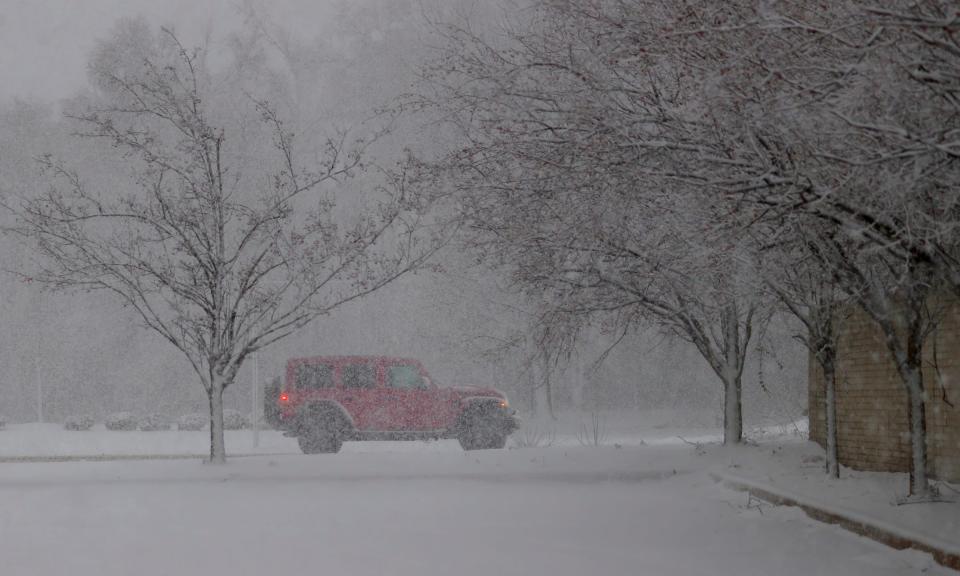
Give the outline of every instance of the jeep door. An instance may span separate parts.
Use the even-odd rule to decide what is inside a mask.
[[[446,398],[429,380],[419,364],[407,361],[387,361],[382,365],[385,394],[389,396],[390,420],[394,430],[424,431],[429,430],[438,430],[444,428],[445,413],[449,411],[445,403]]]
[[[338,363],[338,385],[336,395],[337,399],[351,415],[358,430],[381,430],[383,414],[381,414],[377,388],[377,365],[372,359],[358,359]]]

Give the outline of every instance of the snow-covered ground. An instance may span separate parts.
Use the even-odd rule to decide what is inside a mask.
[[[101,423],[86,431],[68,431],[58,424],[33,424],[8,424],[6,429],[0,432],[0,460],[14,458],[76,456],[105,457],[120,456],[197,456],[209,453],[209,431],[181,431],[177,430],[145,432],[139,431],[108,431]],[[229,452],[236,454],[263,453],[300,453],[296,439],[284,438],[281,433],[270,430],[260,432],[258,446],[253,448],[253,433],[248,430],[225,431],[225,441]]]
[[[772,491],[800,503],[828,510],[910,539],[919,541],[960,556],[960,487],[943,482],[937,483],[943,498],[937,502],[905,502],[908,491],[909,475],[858,471],[842,468],[840,480],[824,474],[823,450],[814,443],[773,441],[749,449],[732,452],[722,466],[714,467],[726,477],[735,479],[751,486]]]
[[[591,446],[595,444],[624,447],[646,445],[704,444],[721,442],[720,422],[713,412],[684,411],[665,409],[646,411],[603,411],[596,413],[575,411],[559,413],[555,419],[542,414],[538,417],[522,416],[522,428],[511,436],[509,445],[515,447],[548,446]],[[788,422],[746,426],[744,433],[748,439],[764,440],[769,438],[788,439],[798,439],[807,436],[807,422],[804,417],[794,422]]]
[[[508,445],[513,448],[590,446],[596,444],[621,447],[720,442],[718,427],[705,424],[713,417],[702,414],[686,414],[660,410],[642,413],[632,411],[599,413],[595,422],[592,414],[576,412],[561,413],[556,420],[543,416],[539,418],[522,417],[523,427],[511,436]],[[99,423],[86,432],[68,431],[56,423],[34,424],[10,424],[0,432],[0,460],[31,458],[139,456],[199,456],[209,452],[209,431],[108,431]],[[229,454],[300,454],[296,439],[282,437],[281,433],[271,430],[260,431],[256,447],[250,430],[226,431],[225,443]],[[434,443],[345,443],[344,452],[389,451],[461,450],[454,440]],[[805,421],[747,429],[747,437],[800,437],[806,432]]]
[[[549,447],[465,453],[454,442],[348,443],[338,455],[263,454],[233,459],[225,466],[212,466],[193,460],[24,463],[0,463],[0,555],[3,574],[72,575],[227,574],[231,576],[294,573],[432,575],[510,574],[525,575],[687,575],[952,574],[923,553],[895,550],[810,519],[797,509],[762,505],[711,480],[709,472],[748,459],[767,446],[732,450],[691,446],[683,442],[657,446],[645,441],[591,448],[559,442]],[[93,433],[105,455],[131,448],[111,443],[125,434],[155,438],[156,447],[192,452],[193,443],[159,446],[178,433]],[[265,433],[260,447],[292,452],[291,440]],[[238,431],[234,451],[251,433]],[[31,434],[15,427],[0,434]]]

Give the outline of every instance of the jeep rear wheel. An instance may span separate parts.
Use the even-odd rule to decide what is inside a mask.
[[[342,445],[342,440],[333,432],[314,428],[316,429],[305,430],[299,434],[297,438],[300,449],[304,454],[335,453],[339,451]]]
[[[350,424],[338,409],[329,405],[317,404],[306,407],[300,415],[297,430],[298,443],[303,453],[307,454],[328,453],[337,453],[342,446],[343,439],[350,428]]]
[[[485,414],[485,410],[474,410],[465,415],[461,423],[457,437],[461,447],[465,450],[492,449],[501,449],[505,447],[507,435],[503,431],[498,419],[489,414]]]

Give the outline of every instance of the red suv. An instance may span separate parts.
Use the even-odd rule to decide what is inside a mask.
[[[338,452],[344,440],[399,440],[456,438],[465,450],[503,448],[508,435],[519,426],[504,394],[492,388],[472,387],[438,387],[431,379],[419,361],[413,359],[370,356],[334,357],[291,358],[287,364],[285,380],[277,398],[276,422],[287,436],[296,436],[303,453]]]

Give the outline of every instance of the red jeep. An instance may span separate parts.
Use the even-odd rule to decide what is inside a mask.
[[[519,426],[504,394],[492,388],[470,387],[440,387],[433,383],[419,361],[411,359],[369,356],[335,357],[291,358],[287,364],[284,384],[278,396],[277,423],[287,436],[296,436],[303,453],[338,452],[344,440],[402,440],[456,438],[465,450],[503,448],[508,435]]]

